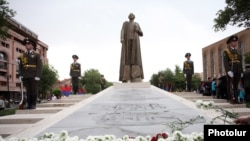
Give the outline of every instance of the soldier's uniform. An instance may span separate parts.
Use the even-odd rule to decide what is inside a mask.
[[[73,62],[70,66],[70,73],[72,86],[73,94],[77,94],[78,93],[79,85],[79,78],[81,75],[81,64],[77,62]],[[77,55],[73,55],[72,58],[77,60],[78,58],[78,56]]]
[[[29,50],[23,54],[19,57],[20,62],[19,67],[19,76],[21,80],[23,82],[26,89],[27,99],[27,104],[26,109],[35,109],[36,107],[37,98],[38,94],[38,86],[42,71],[42,62],[39,54],[35,52],[36,48],[36,42],[28,38],[26,38],[25,40],[24,38],[23,44],[26,45],[26,49],[29,44],[33,45],[33,49]]]
[[[187,61],[184,61],[183,66],[183,72],[186,76],[186,86],[188,91],[191,92],[192,77],[192,76],[194,73],[194,65],[193,61],[189,60],[185,60]],[[186,58],[191,56],[191,53],[186,53],[185,56]]]
[[[242,56],[240,52],[235,48],[228,45],[228,48],[225,49],[223,53],[223,59],[225,71],[227,74],[227,85],[228,99],[232,101],[231,102],[232,104],[237,103],[239,103],[237,99],[238,97],[238,85],[241,78],[241,74],[243,74],[242,60]],[[238,37],[235,35],[232,36],[227,39],[227,44],[230,44],[231,42],[238,41]]]

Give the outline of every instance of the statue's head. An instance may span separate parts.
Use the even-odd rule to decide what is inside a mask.
[[[130,13],[128,17],[131,21],[132,20],[135,19],[135,15],[132,13]]]

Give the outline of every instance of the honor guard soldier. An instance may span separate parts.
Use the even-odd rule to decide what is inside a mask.
[[[162,72],[159,72],[158,77],[158,86],[160,89],[164,89],[164,81],[163,78],[164,80]]]
[[[106,85],[106,80],[104,76],[105,75],[101,75],[100,82],[101,90],[104,90]]]
[[[73,94],[77,94],[78,93],[79,85],[79,80],[81,76],[81,64],[76,61],[79,59],[77,55],[73,55],[72,58],[73,58],[73,62],[70,66],[70,73],[72,86]]]
[[[23,44],[26,46],[27,52],[26,52],[19,57],[20,61],[19,68],[19,79],[24,82],[23,83],[26,89],[27,99],[27,104],[26,109],[36,109],[37,98],[38,94],[38,86],[40,79],[42,71],[42,62],[39,54],[35,52],[36,48],[36,42],[31,39],[27,38],[26,37],[23,41]]]
[[[223,54],[223,58],[224,68],[227,75],[227,87],[228,99],[229,99],[231,104],[239,103],[238,98],[238,85],[241,78],[242,76],[243,78],[242,56],[239,50],[236,48],[238,44],[238,37],[235,35],[229,37],[226,43],[227,43],[228,47],[224,50]]]
[[[191,92],[192,76],[194,73],[194,65],[193,61],[190,60],[191,54],[192,53],[186,53],[185,56],[185,58],[188,60],[184,61],[183,66],[183,72],[186,79],[186,90],[190,92]]]

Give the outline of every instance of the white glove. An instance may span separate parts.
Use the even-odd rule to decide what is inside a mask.
[[[35,80],[38,81],[41,79],[39,77],[35,77]]]
[[[244,74],[242,72],[241,74],[241,78],[243,78]]]
[[[23,77],[24,76],[19,76],[19,80],[22,81]]]
[[[227,74],[232,78],[234,75],[232,71],[228,71]]]
[[[186,74],[184,74],[184,77],[186,77]]]

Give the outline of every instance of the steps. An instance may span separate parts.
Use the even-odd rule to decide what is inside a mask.
[[[52,117],[56,114],[63,111],[64,110],[71,107],[77,103],[92,96],[91,94],[86,94],[84,95],[71,95],[68,97],[63,97],[60,99],[55,100],[44,103],[41,103],[37,104],[37,108],[34,110],[16,110],[16,114],[12,115],[4,116],[0,116],[0,135],[4,138],[5,138],[11,135],[14,135],[27,129],[34,126],[45,119],[49,119],[49,118],[53,119]],[[68,114],[64,114],[65,116]]]
[[[210,101],[214,101],[215,106],[217,106],[224,109],[225,110],[230,111],[228,112],[233,112],[238,114],[238,116],[249,115],[250,115],[250,108],[248,108],[247,109],[246,104],[231,104],[225,99],[220,99],[214,98],[211,96],[204,96],[201,94],[199,94],[191,92],[172,92],[172,94],[176,95],[191,101],[194,102],[197,100]]]

